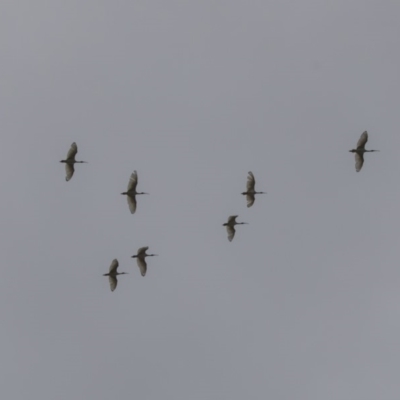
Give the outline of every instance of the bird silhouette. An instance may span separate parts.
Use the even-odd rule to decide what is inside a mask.
[[[228,235],[228,239],[230,242],[234,238],[235,232],[235,225],[245,224],[249,224],[246,222],[236,222],[237,215],[234,215],[229,217],[227,223],[224,223],[223,226],[226,226],[227,231]]]
[[[138,176],[136,171],[135,171],[131,174],[130,179],[127,188],[127,192],[122,192],[121,195],[126,195],[129,208],[132,214],[134,214],[136,210],[137,204],[136,199],[136,195],[148,194],[149,193],[141,192],[137,192],[136,189],[138,181]]]
[[[357,148],[349,151],[355,153],[355,164],[356,172],[360,171],[363,165],[364,161],[364,153],[367,152],[377,152],[380,150],[366,150],[365,147],[366,142],[367,143],[368,139],[368,135],[367,131],[364,131],[361,135],[357,143]]]
[[[266,192],[259,192],[255,191],[255,179],[253,173],[249,170],[246,185],[246,191],[241,193],[242,195],[246,195],[247,205],[247,207],[251,207],[254,203],[256,194],[266,194]]]
[[[67,154],[67,158],[65,160],[61,160],[60,163],[65,163],[66,177],[66,181],[69,181],[72,177],[74,173],[74,164],[77,163],[88,163],[85,161],[77,161],[76,162],[75,157],[78,151],[77,143],[73,142]]]
[[[143,277],[146,275],[147,268],[147,264],[145,258],[151,256],[159,256],[156,254],[147,254],[146,251],[147,251],[149,247],[147,245],[146,247],[142,247],[138,249],[137,254],[132,256],[132,258],[137,258],[137,264]]]
[[[113,292],[116,288],[118,283],[117,276],[117,275],[128,274],[125,272],[120,272],[122,273],[117,272],[117,271],[119,264],[117,259],[114,259],[111,264],[109,270],[109,272],[105,274],[102,275],[104,276],[108,276],[109,278],[110,290]]]

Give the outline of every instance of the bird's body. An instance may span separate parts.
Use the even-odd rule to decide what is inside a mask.
[[[77,144],[73,142],[67,154],[67,158],[64,160],[59,161],[62,163],[65,163],[66,175],[66,181],[69,181],[72,177],[74,173],[74,164],[77,163],[88,163],[85,161],[77,161],[76,162],[75,157],[78,151]]]
[[[253,173],[249,170],[248,174],[246,186],[246,191],[241,193],[242,195],[246,195],[247,203],[247,207],[251,207],[254,203],[256,194],[266,194],[266,192],[259,192],[255,191],[255,179]]]
[[[111,264],[109,270],[109,272],[105,274],[102,275],[104,276],[108,276],[109,278],[110,287],[111,291],[114,291],[116,288],[118,283],[117,276],[117,275],[128,274],[125,272],[120,272],[122,273],[117,272],[117,271],[119,264],[117,259],[114,259]]]
[[[135,213],[136,209],[137,202],[136,201],[136,195],[148,194],[149,193],[141,192],[137,192],[136,189],[138,181],[138,176],[136,171],[134,171],[131,175],[127,188],[126,192],[121,193],[121,195],[126,195],[127,197],[128,205],[131,212],[133,214]]]
[[[138,249],[137,254],[132,256],[131,258],[137,258],[137,264],[143,277],[146,275],[147,268],[147,264],[145,260],[146,257],[153,256],[157,256],[157,254],[147,254],[146,251],[147,251],[149,247],[147,245],[146,247],[142,247]]]
[[[245,222],[236,222],[237,215],[235,215],[229,217],[227,223],[224,223],[223,226],[226,226],[227,231],[228,235],[228,240],[231,241],[232,241],[235,234],[235,230],[234,226],[236,225],[245,224],[249,224]]]
[[[357,148],[349,151],[355,153],[355,164],[356,172],[360,171],[363,165],[364,161],[364,153],[367,152],[377,152],[380,150],[367,150],[366,151],[365,146],[368,140],[368,135],[367,131],[364,131],[361,135],[359,139],[357,144]]]

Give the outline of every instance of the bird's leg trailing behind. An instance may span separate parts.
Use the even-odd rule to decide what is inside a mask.
[[[366,152],[378,152],[381,150],[373,150],[357,149],[351,149],[353,150],[349,150],[349,152],[362,154]]]
[[[140,258],[144,256],[141,255],[132,255],[131,258]],[[160,256],[157,254],[147,254],[143,257],[156,256]]]
[[[70,164],[81,163],[87,163],[89,162],[83,161],[77,161],[65,160],[61,160],[60,163],[66,163]]]
[[[132,196],[141,195],[149,195],[149,193],[143,192],[132,193],[128,192],[122,192],[121,195],[128,195]]]
[[[129,274],[126,272],[120,272],[122,273],[116,272],[118,273],[107,273],[102,275],[105,276],[111,276],[116,275]]]

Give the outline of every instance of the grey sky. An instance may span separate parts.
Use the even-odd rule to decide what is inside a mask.
[[[221,399],[390,400],[398,398],[400,353],[399,182],[399,71],[400,3],[396,1],[235,1],[30,1],[4,1],[0,9],[1,93],[0,97],[1,159],[0,247],[3,265],[0,283],[1,397],[8,400],[133,399],[198,400]],[[123,195],[132,170],[139,171],[139,190],[151,193],[138,198],[137,214],[131,215]],[[361,173],[355,173],[352,150],[364,129],[370,133],[367,148],[382,150],[368,155]],[[63,160],[73,140],[79,145],[78,159],[90,162],[77,166],[73,179],[66,183]],[[266,190],[249,210],[242,195],[248,170],[254,171],[258,190]],[[143,279],[131,255],[147,244],[159,257],[149,258],[147,276]],[[111,294],[105,274],[113,258],[119,259],[120,270],[130,272],[120,278],[117,290]],[[251,224],[239,227],[231,244],[222,225],[232,213]]]

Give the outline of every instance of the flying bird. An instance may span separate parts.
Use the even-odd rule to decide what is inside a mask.
[[[61,160],[60,163],[65,163],[66,175],[66,181],[69,181],[72,177],[74,173],[74,164],[77,163],[88,163],[85,161],[77,161],[76,162],[75,157],[78,151],[77,144],[73,142],[67,154],[67,158],[65,160]]]
[[[255,179],[253,173],[249,170],[248,174],[246,186],[246,191],[241,193],[242,195],[246,195],[247,205],[247,207],[251,207],[254,203],[255,199],[255,194],[266,194],[266,192],[259,192],[255,191]]]
[[[377,152],[380,150],[365,150],[365,144],[367,143],[368,139],[368,135],[367,131],[364,131],[361,135],[359,139],[357,144],[357,148],[349,151],[355,153],[355,164],[356,172],[360,171],[363,165],[364,161],[364,153],[367,152]]]
[[[142,247],[138,249],[137,254],[132,256],[132,258],[137,258],[137,264],[143,277],[146,275],[147,268],[147,264],[145,260],[146,257],[153,256],[159,256],[156,254],[147,254],[146,251],[147,251],[149,247],[147,245],[146,247]]]
[[[149,193],[142,192],[138,192],[137,193],[136,188],[138,181],[138,176],[136,171],[135,171],[131,174],[130,179],[127,188],[126,192],[121,193],[121,195],[126,195],[129,208],[132,214],[134,214],[135,213],[137,204],[136,199],[136,195],[148,194]]]
[[[223,226],[226,226],[227,231],[228,235],[228,240],[231,241],[234,237],[235,234],[235,230],[234,226],[236,225],[245,224],[249,224],[245,222],[236,222],[237,215],[235,215],[229,217],[227,223],[224,223]]]
[[[125,272],[120,272],[122,273],[117,272],[117,271],[119,264],[117,259],[114,259],[111,264],[109,269],[109,273],[103,274],[103,276],[108,276],[109,278],[109,282],[111,291],[113,292],[116,288],[118,283],[117,276],[117,275],[128,274]]]

